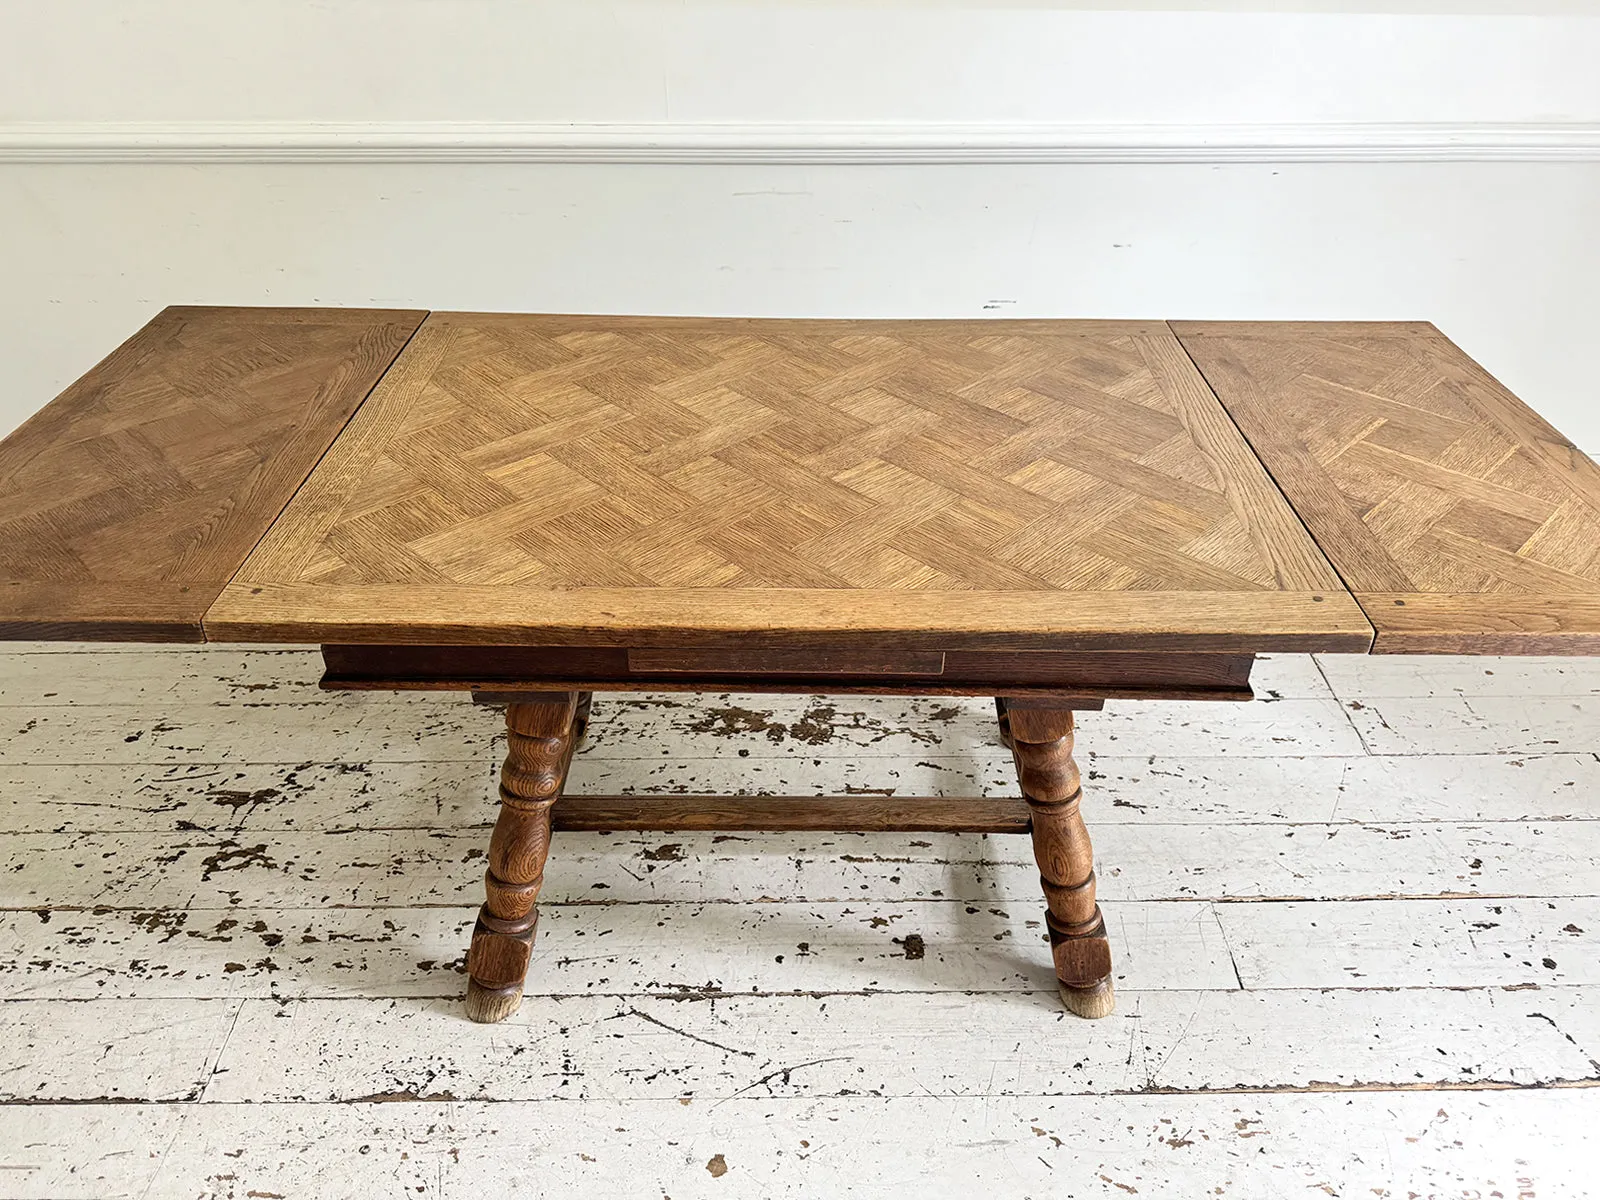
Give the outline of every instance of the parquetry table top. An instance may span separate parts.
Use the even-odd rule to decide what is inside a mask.
[[[867,647],[912,650],[1367,650],[1420,651],[1590,653],[1600,651],[1600,471],[1429,324],[1028,321],[806,321],[251,309],[170,309],[0,446],[0,637],[152,638],[290,641],[467,645]]]
[[[1257,644],[1364,649],[1371,635],[1360,610],[1163,323],[772,321],[637,319],[433,314],[210,613],[212,636],[469,641],[609,642],[649,635],[846,635],[904,643],[1110,646],[1135,638],[1192,648],[1232,646],[1243,631]]]

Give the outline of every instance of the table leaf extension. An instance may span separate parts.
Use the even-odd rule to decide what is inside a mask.
[[[1578,449],[1429,324],[1176,322],[1179,337],[1262,461],[1339,571],[1376,629],[1375,653],[1592,653],[1600,650],[1600,469]]]
[[[0,637],[200,642],[202,616],[420,323],[422,312],[324,309],[168,308],[0,445]]]

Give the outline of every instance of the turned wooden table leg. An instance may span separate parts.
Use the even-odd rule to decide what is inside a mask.
[[[468,956],[467,1013],[476,1022],[495,1022],[510,1016],[520,1004],[538,918],[536,903],[542,883],[551,834],[551,809],[560,794],[575,742],[579,693],[555,692],[509,703],[506,710],[509,747],[501,775],[499,815],[489,844],[486,898],[475,925]]]
[[[1071,710],[1020,707],[1014,701],[1003,703],[1002,710],[1024,796],[1032,813],[1032,841],[1047,902],[1046,919],[1061,999],[1070,1012],[1093,1019],[1111,1014],[1114,1002],[1110,951],[1101,912],[1096,902],[1092,846],[1080,813],[1081,779],[1072,755],[1074,722]]]

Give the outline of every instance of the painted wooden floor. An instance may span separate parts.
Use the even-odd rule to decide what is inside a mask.
[[[1117,704],[1081,718],[1080,762],[1117,966],[1118,1013],[1096,1024],[1064,1016],[1055,993],[1027,838],[965,835],[557,835],[527,1003],[507,1025],[476,1027],[461,1017],[462,953],[480,887],[498,748],[497,715],[453,697],[321,694],[315,653],[19,646],[0,653],[0,1197],[39,1197],[1009,1197],[1579,1197],[1600,1193],[1600,662],[1272,658],[1257,668],[1257,704]],[[988,701],[602,695],[572,790],[953,793],[1015,788]]]

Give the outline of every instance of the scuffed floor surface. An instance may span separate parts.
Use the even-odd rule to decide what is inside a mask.
[[[0,1196],[65,1197],[917,1197],[1576,1197],[1600,1194],[1593,1140],[1600,1104],[1600,664],[1535,660],[1266,659],[1255,705],[1117,704],[1080,718],[1079,753],[1117,974],[1118,1012],[1097,1024],[1065,1016],[1055,994],[1028,839],[969,835],[557,835],[526,1003],[509,1023],[476,1027],[461,1016],[462,952],[480,891],[500,740],[497,716],[458,697],[321,694],[314,652],[21,646],[0,653]],[[571,791],[971,794],[1015,788],[987,700],[601,695]]]

